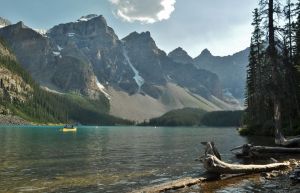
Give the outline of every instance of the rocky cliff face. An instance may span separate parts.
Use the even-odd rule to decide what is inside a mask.
[[[8,26],[0,30],[0,35],[5,39],[16,55],[18,60],[23,66],[33,77],[36,80],[43,85],[50,87],[50,88],[62,91],[75,91],[94,98],[100,94],[100,90],[98,89],[92,66],[85,58],[77,48],[76,50],[76,45],[71,41],[64,49],[57,45],[54,40],[40,34],[24,25],[21,21],[17,24]]]
[[[8,68],[7,64],[4,64],[5,61],[9,59],[10,60],[15,60],[15,58],[10,52],[2,43],[0,40],[0,100],[6,100],[12,102],[10,103],[17,102],[21,102],[21,103],[25,102],[28,98],[32,96],[33,89],[32,89],[30,85],[25,82],[22,77]],[[4,112],[3,108],[2,106],[1,110],[2,114]]]
[[[195,66],[199,68],[208,70],[217,74],[222,82],[222,86],[227,94],[228,95],[232,95],[237,98],[240,99],[244,98],[244,93],[246,81],[246,70],[248,63],[249,48],[237,53],[230,56],[226,56],[222,57],[214,56],[206,49],[197,57],[194,60]]]
[[[217,56],[213,56],[208,49],[204,49],[199,56],[193,59],[181,48],[178,48],[168,54],[169,57],[174,61],[184,64],[192,64],[199,69],[204,69],[217,74],[221,82],[223,90],[224,95],[227,99],[232,98],[230,99],[236,98],[240,99],[244,98],[244,92],[246,81],[246,69],[248,62],[249,48],[230,56],[221,57]]]
[[[74,91],[94,99],[103,94],[113,102],[112,93],[126,92],[129,96],[137,95],[150,97],[149,100],[154,100],[165,107],[160,109],[168,110],[172,108],[170,101],[174,99],[167,98],[168,84],[176,85],[183,89],[176,89],[185,92],[184,96],[190,96],[194,94],[205,98],[205,100],[212,100],[213,96],[223,100],[222,86],[217,75],[204,69],[197,68],[193,65],[189,65],[191,59],[185,51],[179,48],[167,56],[165,52],[159,49],[151,36],[150,32],[146,32],[140,33],[134,32],[130,34],[122,40],[118,38],[113,29],[108,26],[103,16],[92,15],[88,15],[76,21],[55,26],[49,30],[46,34],[42,35],[26,26],[21,22],[0,29],[0,36],[4,38],[16,55],[17,59],[32,76],[36,80],[43,86],[62,92],[67,92]],[[184,103],[179,105],[174,105],[173,108],[180,106],[185,107]],[[134,97],[129,97],[130,100],[134,100]],[[110,93],[108,88],[114,91]]]
[[[0,97],[9,99],[9,101],[14,102],[24,102],[30,97],[33,90],[30,86],[31,85],[26,84],[23,79],[19,76],[13,73],[9,70],[6,68],[1,66],[1,63],[0,65]]]
[[[75,22],[65,24],[61,24],[52,28],[47,35],[57,48],[56,53],[61,56],[61,60],[64,60],[64,57],[70,57],[90,66],[90,67],[97,78],[102,85],[118,85],[123,89],[128,90],[134,82],[131,78],[133,73],[129,71],[129,67],[124,64],[125,58],[123,52],[122,43],[114,32],[113,29],[108,26],[103,16],[90,15],[82,18]]]
[[[24,25],[23,21],[16,24],[8,26],[4,28],[0,29],[0,36],[2,36],[16,55],[19,62],[21,62],[28,71],[32,74],[35,79],[40,80],[47,78],[47,74],[52,74],[54,68],[49,68],[49,64],[50,65],[54,66],[55,62],[54,61],[54,57],[51,57],[51,46],[48,40],[44,37],[38,33]]]
[[[174,61],[169,58],[164,51],[160,50],[156,45],[149,32],[138,33],[134,32],[128,36],[123,39],[124,46],[132,64],[138,71],[141,76],[144,80],[143,88],[146,93],[155,97],[151,92],[155,89],[150,85],[164,85],[168,82],[172,82],[177,84],[185,88],[187,88],[191,91],[207,98],[208,98],[212,95],[222,98],[221,88],[218,77],[214,74],[208,71],[195,68],[193,65],[184,65],[180,63]]]

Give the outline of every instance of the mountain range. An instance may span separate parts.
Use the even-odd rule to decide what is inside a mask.
[[[50,92],[42,88],[34,81],[29,73],[25,71],[23,67],[16,61],[16,57],[7,46],[5,42],[0,37],[0,124],[26,124],[33,123],[37,124],[60,123],[74,123],[74,122],[91,125],[113,125],[120,124],[124,125],[133,124],[132,121],[125,120],[108,115],[109,105],[109,101],[104,97],[96,99],[90,99],[73,93],[63,94]]]
[[[41,87],[49,92],[62,94],[71,93],[84,97],[90,100],[109,100],[109,114],[131,120],[139,121],[159,116],[171,110],[187,107],[199,108],[208,111],[238,109],[242,108],[237,99],[243,98],[244,87],[246,79],[246,68],[248,61],[248,49],[231,56],[221,57],[213,56],[208,50],[204,50],[198,57],[192,58],[182,48],[178,48],[168,54],[158,48],[150,33],[146,32],[139,33],[133,32],[122,39],[117,36],[112,28],[108,26],[105,17],[96,15],[87,15],[74,22],[56,25],[47,31],[39,31],[32,29],[21,22],[14,24],[7,22],[0,29],[0,35],[15,55],[17,60]]]

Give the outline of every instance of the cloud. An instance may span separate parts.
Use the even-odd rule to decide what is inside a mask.
[[[115,8],[114,13],[119,17],[126,21],[130,22],[134,22],[137,21],[143,23],[154,23],[159,21],[166,20],[170,18],[170,16],[175,9],[174,4],[175,6],[176,0],[109,0],[111,3]]]

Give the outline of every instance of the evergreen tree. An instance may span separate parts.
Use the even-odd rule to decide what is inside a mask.
[[[270,134],[275,130],[280,130],[289,123],[288,127],[293,128],[293,122],[299,115],[298,111],[299,107],[298,103],[299,99],[296,93],[298,86],[296,81],[297,71],[295,67],[294,58],[295,53],[294,49],[297,44],[294,40],[293,21],[293,5],[290,0],[287,1],[287,4],[284,8],[284,13],[286,24],[282,29],[279,25],[280,22],[275,23],[280,17],[281,12],[279,2],[275,0],[260,0],[260,10],[255,9],[253,22],[254,30],[251,41],[248,72],[247,89],[247,115],[246,123],[248,127],[263,128],[269,127],[267,132]],[[260,130],[254,129],[253,133],[257,132]],[[266,33],[265,42],[263,37]],[[262,22],[263,27],[259,26]]]
[[[255,9],[253,13],[253,17],[254,17],[252,25],[254,26],[254,31],[252,34],[250,49],[249,62],[248,68],[247,85],[248,85],[247,90],[246,102],[247,110],[248,120],[256,125],[261,123],[262,119],[260,115],[262,104],[264,99],[264,95],[262,94],[263,90],[262,80],[263,62],[263,35],[264,35],[261,29],[261,23],[262,19],[261,19],[259,10]]]
[[[290,0],[287,0],[286,5],[283,10],[284,16],[286,23],[283,28],[283,44],[282,57],[282,61],[284,65],[284,81],[283,79],[284,87],[283,85],[284,98],[290,100],[284,100],[284,111],[286,118],[289,123],[289,128],[293,130],[295,120],[299,117],[300,113],[299,106],[299,100],[297,95],[299,88],[297,78],[299,74],[296,69],[295,63],[293,58],[294,58],[295,43],[294,40],[295,33],[293,29],[295,24],[293,19],[295,14],[294,5]]]

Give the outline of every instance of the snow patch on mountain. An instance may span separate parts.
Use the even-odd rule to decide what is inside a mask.
[[[59,56],[60,54],[60,52],[53,51],[53,53],[55,56]]]
[[[45,86],[40,86],[41,88],[49,92],[50,92],[61,95],[65,94],[65,93],[57,91],[58,90],[50,89],[49,87]]]
[[[142,78],[139,74],[139,71],[135,68],[131,62],[129,57],[127,51],[123,45],[123,54],[125,58],[128,65],[130,66],[134,73],[135,74],[133,78],[138,86],[138,92],[142,91],[141,90],[142,85],[143,87],[144,81],[143,76]]]
[[[75,33],[67,33],[67,36],[70,37],[74,37],[75,35]]]
[[[98,49],[97,54],[96,56],[98,60],[101,60],[102,56],[101,55],[101,51],[99,50]]]
[[[47,36],[46,35],[48,31],[49,30],[41,29],[34,29],[34,31],[35,31],[41,35],[43,36]]]
[[[97,78],[98,77],[94,77],[96,78],[96,82],[97,86],[102,93],[106,96],[106,98],[110,100],[111,99],[110,95],[106,92],[105,87],[101,84]]]
[[[98,15],[94,14],[89,14],[91,15],[83,16],[79,19],[78,18],[77,22],[81,22],[84,21],[82,22],[88,21],[94,18],[98,17]]]
[[[52,52],[54,56],[59,56],[57,57],[62,58],[61,52],[55,51]]]
[[[60,51],[64,50],[63,49],[61,46],[57,45],[57,49]]]

